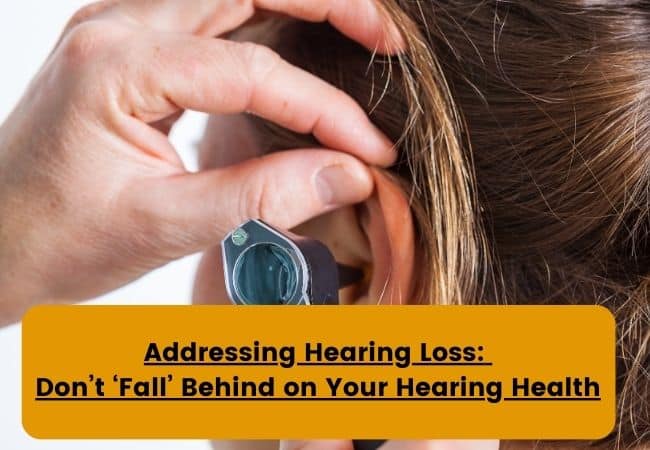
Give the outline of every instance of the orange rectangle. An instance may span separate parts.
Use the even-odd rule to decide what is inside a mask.
[[[324,306],[296,307],[168,306],[43,306],[32,309],[23,321],[23,425],[32,436],[43,438],[224,438],[233,439],[272,438],[403,438],[596,439],[605,435],[613,428],[615,413],[615,328],[612,316],[605,308],[576,306]]]

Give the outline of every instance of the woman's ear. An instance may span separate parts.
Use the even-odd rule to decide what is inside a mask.
[[[375,193],[364,205],[359,218],[360,225],[368,241],[371,255],[371,272],[366,295],[358,299],[358,303],[404,304],[409,302],[412,296],[415,247],[413,223],[409,201],[398,181],[385,172],[375,169],[373,173],[375,181]]]
[[[378,169],[373,169],[375,189],[371,197],[364,203],[355,207],[342,208],[308,222],[292,230],[298,234],[318,239],[330,249],[339,263],[363,269],[366,275],[363,281],[340,291],[340,303],[345,304],[400,304],[411,301],[414,259],[414,237],[412,217],[408,199],[399,182],[390,175]]]

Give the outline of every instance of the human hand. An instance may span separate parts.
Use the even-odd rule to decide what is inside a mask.
[[[151,0],[102,1],[83,9],[71,21],[60,40],[15,110],[0,128],[0,324],[18,320],[28,306],[50,299],[82,300],[112,290],[173,259],[213,246],[233,227],[248,218],[264,218],[285,229],[340,206],[364,200],[372,192],[372,181],[365,164],[389,165],[394,159],[392,144],[371,123],[360,107],[346,94],[286,62],[265,47],[213,38],[239,27],[260,8],[315,21],[327,19],[347,35],[372,48],[388,51],[401,46],[392,27],[386,27],[371,0],[348,2],[332,0]],[[249,111],[297,132],[312,133],[326,148],[282,152],[223,168],[194,174],[188,173],[159,125],[187,108],[220,115]],[[219,151],[236,152],[234,148]]]

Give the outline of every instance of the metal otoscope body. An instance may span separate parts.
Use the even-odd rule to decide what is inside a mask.
[[[337,263],[328,248],[319,241],[280,231],[260,220],[250,220],[241,225],[226,236],[222,242],[223,267],[228,295],[234,303],[244,305],[299,305],[338,304],[338,292],[340,288],[362,280],[364,271]],[[354,440],[354,450],[375,450],[385,441]]]
[[[227,291],[230,298],[236,304],[283,305],[295,305],[338,304],[338,292],[341,287],[354,283],[363,278],[363,273],[360,269],[338,264],[327,247],[319,241],[278,230],[260,220],[249,220],[227,235],[222,242],[223,261]]]

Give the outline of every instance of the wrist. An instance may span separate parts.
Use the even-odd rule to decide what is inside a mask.
[[[40,259],[33,254],[34,245],[29,237],[29,227],[25,226],[21,227],[17,226],[15,216],[2,214],[0,224],[0,327],[6,325],[20,321],[27,309],[45,301],[47,292],[39,270],[34,261]]]
[[[0,327],[14,323],[19,322],[27,310],[31,307],[46,301],[42,285],[34,275],[34,271],[23,267],[21,264],[11,262],[3,255],[0,259]]]

